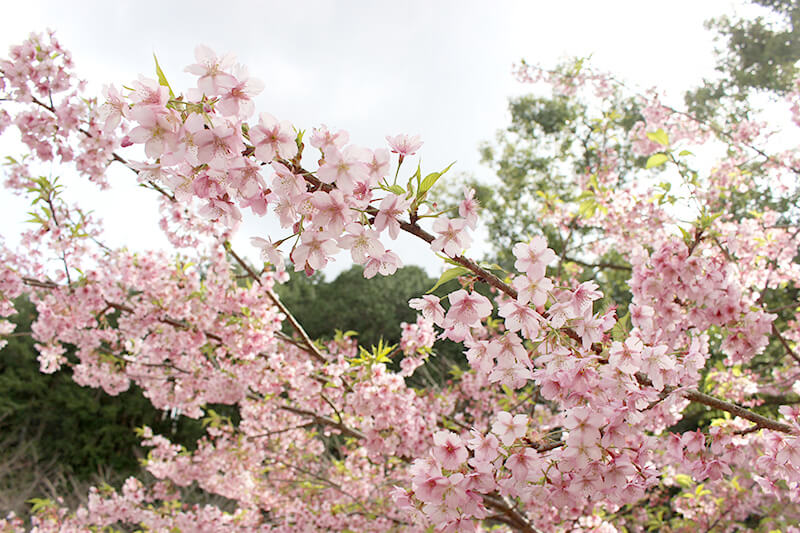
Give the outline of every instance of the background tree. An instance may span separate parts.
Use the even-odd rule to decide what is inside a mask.
[[[417,313],[408,307],[408,300],[426,292],[436,282],[426,274],[424,270],[416,266],[407,266],[400,269],[392,276],[380,276],[369,280],[364,278],[362,266],[355,265],[330,281],[326,281],[319,275],[308,277],[303,273],[292,273],[289,282],[278,287],[277,292],[303,325],[311,337],[317,339],[333,339],[336,329],[343,331],[351,330],[358,333],[358,342],[367,347],[378,344],[381,339],[386,343],[398,344],[401,332],[400,322],[414,322]]]
[[[792,85],[798,74],[797,62],[800,58],[800,3],[796,0],[751,0],[752,4],[763,7],[766,13],[753,19],[737,18],[723,16],[708,21],[707,26],[717,32],[717,38],[721,45],[717,52],[717,77],[704,80],[701,86],[686,93],[686,104],[691,113],[704,120],[708,120],[719,114],[745,114],[752,104],[750,97],[753,93],[762,93],[784,95],[792,89]]]

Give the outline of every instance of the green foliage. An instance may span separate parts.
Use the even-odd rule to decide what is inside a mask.
[[[648,169],[660,166],[666,163],[669,159],[667,155],[663,153],[655,153],[649,157],[646,163],[646,168]]]
[[[372,345],[370,350],[366,350],[363,345],[359,346],[359,354],[354,358],[350,360],[350,363],[356,366],[362,365],[372,369],[372,365],[381,364],[391,364],[392,361],[390,357],[393,351],[397,348],[396,344],[389,345],[384,343],[382,339],[380,339],[377,346]]]
[[[461,266],[457,266],[455,267],[444,271],[433,287],[426,291],[428,293],[433,293],[437,289],[446,283],[459,277],[460,276],[469,275],[471,271]]]
[[[168,88],[169,93],[171,98],[175,99],[175,95],[163,71],[160,66],[157,58],[154,52],[153,56],[155,64],[156,74],[160,85]]]

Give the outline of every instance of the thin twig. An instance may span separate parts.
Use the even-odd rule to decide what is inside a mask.
[[[327,360],[318,349],[302,326],[271,289],[266,289],[267,295],[286,317],[292,327],[303,340],[308,352],[316,359],[324,364]],[[242,268],[247,272],[248,276],[262,286],[261,278],[255,272],[232,248],[226,241],[226,248],[231,255]]]
[[[587,268],[595,268],[617,270],[631,272],[633,267],[626,265],[622,265],[618,264],[601,262],[599,263],[589,263],[573,258],[568,257],[564,257],[564,261],[575,263],[579,265],[583,266]]]
[[[359,439],[366,439],[366,436],[358,430],[350,428],[343,423],[335,421],[329,417],[325,416],[303,409],[297,408],[290,406],[280,406],[279,409],[291,412],[299,415],[311,417],[314,420],[320,423],[340,430],[344,434]]]
[[[772,333],[776,336],[783,346],[788,355],[792,357],[796,362],[800,363],[800,357],[792,350],[787,341],[773,323],[772,326]]]

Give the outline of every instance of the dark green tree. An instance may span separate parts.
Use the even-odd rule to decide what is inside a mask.
[[[276,289],[282,300],[313,339],[330,339],[335,336],[336,330],[356,332],[358,343],[368,349],[382,339],[385,344],[396,344],[401,340],[401,322],[414,323],[418,312],[408,307],[408,300],[422,296],[437,282],[418,266],[404,266],[391,276],[377,276],[369,280],[364,278],[362,267],[355,265],[331,281],[326,281],[319,273],[308,277],[302,273],[291,273],[290,281]],[[435,356],[428,360],[424,368],[418,372],[424,377],[412,376],[412,384],[425,379],[425,385],[440,384],[448,377],[452,366],[467,366],[460,346],[448,340],[438,340],[434,347]],[[458,282],[453,280],[438,288],[434,293],[440,295],[455,290]],[[396,363],[402,358],[399,354],[394,358]]]
[[[302,273],[293,273],[289,282],[276,288],[282,300],[303,325],[312,338],[333,338],[336,329],[357,331],[359,343],[367,347],[377,344],[380,339],[393,344],[400,340],[402,322],[415,322],[416,311],[408,307],[409,299],[418,297],[432,287],[435,282],[418,266],[408,266],[401,268],[392,276],[378,276],[369,280],[364,278],[362,268],[356,265],[343,272],[332,281],[327,282],[319,275],[307,277]]]

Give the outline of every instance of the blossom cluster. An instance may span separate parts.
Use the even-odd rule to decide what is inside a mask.
[[[13,123],[35,160],[74,164],[79,174],[104,187],[105,168],[112,160],[128,166],[161,199],[161,227],[179,253],[137,252],[103,246],[100,222],[61,196],[59,182],[35,176],[27,161],[14,160],[7,171],[6,188],[40,206],[18,252],[0,246],[0,317],[14,314],[13,300],[25,293],[39,312],[31,330],[43,373],[69,366],[77,383],[117,394],[136,383],[157,408],[205,420],[205,433],[191,450],[141,427],[152,487],[130,478],[120,490],[93,490],[88,505],[73,512],[54,504],[42,509],[30,524],[39,531],[74,530],[129,524],[137,528],[269,531],[349,530],[474,531],[495,526],[517,531],[609,531],[640,528],[651,519],[641,502],[659,504],[677,486],[697,486],[696,499],[671,501],[671,509],[698,525],[746,518],[780,504],[788,516],[798,516],[800,481],[800,429],[797,408],[782,404],[772,419],[730,402],[764,404],[755,394],[792,392],[792,331],[780,337],[789,353],[772,374],[750,371],[740,380],[729,379],[710,397],[705,377],[738,376],[769,349],[778,315],[762,307],[765,291],[800,285],[794,258],[799,232],[779,225],[772,211],[750,218],[702,216],[688,232],[647,187],[617,186],[617,153],[605,150],[595,171],[594,212],[579,216],[562,206],[552,211],[564,228],[596,226],[605,238],[586,246],[586,254],[616,250],[628,263],[628,322],[595,280],[576,277],[542,235],[512,246],[513,269],[479,263],[465,255],[479,220],[475,190],[466,188],[452,208],[439,211],[427,195],[447,169],[397,182],[403,163],[421,149],[421,139],[408,135],[387,136],[388,148],[351,145],[348,133],[320,125],[308,135],[267,112],[257,113],[254,99],[265,86],[234,60],[200,45],[187,71],[196,77],[195,87],[176,95],[163,74],[105,89],[103,103],[80,98],[81,84],[73,79],[69,54],[51,37],[34,36],[0,63],[0,87],[18,107],[0,111],[0,130]],[[397,362],[379,348],[370,352],[346,336],[315,343],[273,291],[289,261],[296,271],[318,272],[342,250],[370,276],[393,274],[402,259],[386,245],[402,232],[417,236],[454,266],[461,286],[440,297],[429,293],[408,303],[421,314],[414,324],[404,324]],[[702,144],[711,132],[652,100],[632,133],[637,153],[651,155],[671,142]],[[276,217],[284,234],[252,238],[266,266],[254,269],[231,248],[230,239],[245,211]],[[464,345],[465,362],[447,382],[416,389],[407,378],[431,359],[441,338]],[[608,95],[610,81],[598,75],[569,77],[537,74],[570,94],[589,83],[598,99]],[[181,505],[181,488],[192,485],[235,502],[236,511]],[[717,171],[709,176],[710,190],[690,189],[693,199],[712,210],[738,179]],[[680,429],[694,403],[725,413],[703,428]],[[743,485],[751,495],[731,505],[728,519],[699,484],[732,498]],[[756,140],[759,125],[746,123],[733,139],[738,143]],[[236,407],[236,420],[213,411],[212,403]],[[144,162],[121,156],[136,145],[145,152]],[[9,516],[0,529],[22,529],[23,521]],[[11,334],[10,322],[3,320],[0,336]],[[705,373],[713,358],[722,368]]]

